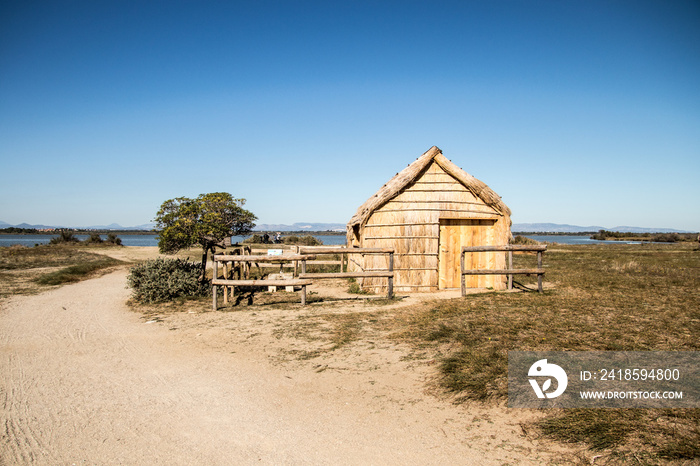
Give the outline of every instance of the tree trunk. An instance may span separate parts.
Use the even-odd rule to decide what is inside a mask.
[[[206,280],[206,270],[207,258],[209,250],[212,249],[209,245],[205,245],[204,247],[203,245],[203,251],[201,263],[202,270],[201,281],[203,284]]]

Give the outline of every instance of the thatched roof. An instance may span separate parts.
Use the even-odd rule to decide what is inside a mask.
[[[510,216],[512,211],[502,202],[500,197],[484,183],[466,172],[442,155],[442,151],[438,147],[433,146],[409,166],[398,173],[363,204],[359,208],[348,224],[349,229],[356,225],[363,225],[374,211],[399,194],[402,190],[419,177],[432,161],[436,162],[444,171],[452,176],[470,191],[476,197],[480,198],[484,203],[503,215]]]

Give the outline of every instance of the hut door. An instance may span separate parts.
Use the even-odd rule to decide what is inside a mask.
[[[440,219],[439,246],[439,289],[460,288],[460,254],[462,246],[469,246],[492,245],[494,238],[494,228],[495,220],[447,219]],[[491,268],[494,253],[479,253],[475,254],[466,254],[466,269]],[[466,277],[466,287],[471,288],[494,286],[490,282],[493,277],[486,275],[473,275]]]

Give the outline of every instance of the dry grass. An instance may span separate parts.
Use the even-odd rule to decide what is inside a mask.
[[[646,245],[600,244],[580,246],[552,245],[545,255],[545,293],[506,293],[488,292],[455,299],[426,301],[412,306],[393,301],[368,303],[367,308],[346,313],[343,303],[315,298],[314,308],[279,327],[279,338],[294,338],[316,342],[306,352],[295,357],[307,359],[368,339],[387,338],[410,344],[421,358],[437,360],[439,388],[458,402],[497,404],[503,402],[507,393],[507,350],[559,351],[612,350],[678,350],[700,351],[700,251],[692,244]],[[573,409],[547,412],[539,422],[524,427],[527,431],[563,442],[569,442],[600,451],[596,464],[647,464],[697,462],[700,457],[700,409],[636,409]],[[0,253],[1,293],[24,292],[22,286],[39,287],[31,280],[50,270],[42,267],[66,267],[89,258],[90,252],[81,248],[47,251],[35,248],[35,254],[6,248]],[[298,309],[298,293],[256,293],[254,309]],[[187,310],[208,311],[212,300],[204,299],[178,302],[139,310],[154,315]],[[536,277],[516,279],[531,289]],[[516,262],[531,263],[533,257],[516,255]],[[243,304],[220,312],[235,312],[248,307]]]
[[[440,360],[440,387],[455,395],[456,401],[474,400],[500,402],[507,396],[507,350],[536,351],[637,350],[700,351],[700,252],[691,245],[607,245],[561,246],[557,245],[545,255],[546,281],[554,284],[554,289],[543,293],[488,293],[414,307],[395,331],[397,337],[445,354]],[[537,425],[543,435],[562,441],[581,443],[593,449],[612,449],[615,462],[636,457],[654,463],[663,459],[686,460],[700,458],[700,409],[670,410],[589,410],[578,409],[552,413]]]
[[[43,245],[30,248],[21,246],[0,247],[0,298],[18,294],[33,294],[43,291],[48,287],[77,281],[92,277],[124,262],[91,251],[92,247],[81,245]],[[99,247],[100,252],[106,247]]]
[[[306,359],[379,335],[410,344],[421,358],[438,360],[438,389],[450,394],[455,402],[502,404],[507,396],[507,351],[512,350],[552,351],[623,350],[700,351],[700,252],[692,245],[639,245],[603,244],[579,246],[553,245],[545,255],[545,292],[506,293],[488,292],[455,299],[427,301],[417,305],[381,307],[362,312],[341,313],[333,312],[331,303],[324,302],[320,313],[297,319],[293,325],[278,329],[280,334],[317,342],[317,349],[297,356]],[[541,412],[545,417],[523,429],[560,442],[574,443],[599,452],[596,464],[648,464],[693,462],[700,458],[700,409],[571,409]],[[522,288],[535,289],[536,277],[517,277]],[[515,255],[515,266],[532,263],[532,255]]]

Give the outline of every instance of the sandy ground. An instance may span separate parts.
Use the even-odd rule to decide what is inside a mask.
[[[130,293],[125,284],[125,268],[104,276],[31,296],[15,296],[0,304],[0,464],[503,464],[538,464],[558,462],[573,453],[562,446],[525,437],[520,424],[534,414],[524,411],[477,405],[455,405],[426,391],[435,372],[434,361],[412,358],[408,349],[379,335],[365,335],[356,342],[305,360],[293,356],[326,343],[285,333],[286,324],[313,319],[323,305],[263,308],[257,307],[215,312],[194,311],[146,318],[125,306]],[[368,303],[349,301],[334,308],[337,313],[367,310]],[[126,249],[121,258],[147,253],[144,248]]]

